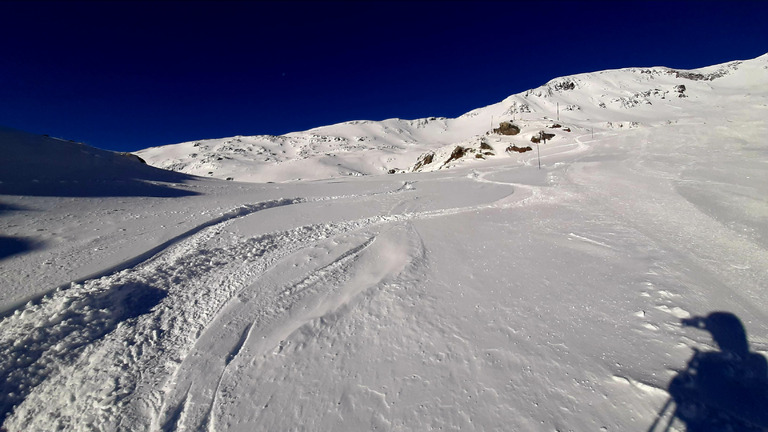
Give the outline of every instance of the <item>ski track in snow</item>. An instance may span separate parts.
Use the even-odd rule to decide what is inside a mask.
[[[233,219],[245,216],[255,212],[271,208],[300,203],[305,200],[299,199],[278,199],[255,204],[243,205],[237,208],[227,212],[220,216],[198,225],[142,253],[108,268],[81,278],[70,283],[73,284],[80,284],[91,279],[96,279],[113,274],[128,268],[134,267],[174,245],[184,240],[189,238],[206,228],[229,221]],[[39,296],[29,299],[24,303],[33,304],[48,296],[56,290],[67,289],[69,284],[38,295]],[[0,314],[0,317],[4,317],[17,311],[20,307],[12,307]]]
[[[243,403],[233,399],[239,373],[276,355],[282,355],[286,341],[326,331],[317,327],[371,288],[398,286],[398,275],[409,265],[425,265],[425,252],[411,223],[489,210],[505,210],[549,203],[566,204],[572,197],[566,188],[550,188],[571,175],[567,164],[560,174],[557,162],[541,181],[521,182],[506,177],[510,171],[504,167],[470,171],[466,177],[475,182],[508,190],[490,202],[466,206],[419,210],[407,197],[420,183],[408,181],[390,192],[273,201],[240,207],[191,230],[118,266],[119,270],[61,288],[13,312],[4,319],[0,349],[5,355],[0,367],[9,374],[4,389],[3,411],[9,413],[16,409],[6,426],[11,430],[49,418],[46,428],[65,428],[111,430],[214,431],[227,407]],[[385,215],[311,225],[244,238],[221,238],[226,227],[261,210],[289,205],[365,199],[382,194],[389,196],[407,194]],[[657,297],[655,309],[677,319],[689,317],[691,313],[675,305],[676,294],[654,286],[670,284],[650,278],[644,296]],[[637,391],[663,395],[658,384],[618,371],[610,382],[629,385]],[[587,246],[614,250],[612,239],[571,232],[567,238]],[[588,151],[581,136],[572,144],[542,157],[575,157]],[[387,407],[387,395],[371,388],[360,387]],[[658,332],[659,326],[648,321],[641,326],[647,331]],[[645,319],[647,311],[637,311],[636,318]]]
[[[351,272],[349,266],[377,237],[371,237],[341,255],[337,260],[307,275],[306,279],[279,291],[265,290],[261,278],[287,256],[315,248],[319,242],[385,224],[403,224],[410,220],[433,218],[497,206],[512,206],[509,197],[493,204],[380,216],[334,224],[304,226],[285,232],[272,233],[235,244],[222,244],[217,237],[228,223],[261,210],[310,201],[303,199],[285,199],[243,206],[190,230],[150,250],[107,271],[102,276],[59,288],[8,314],[1,324],[4,329],[0,349],[4,354],[0,367],[9,376],[4,386],[3,414],[7,414],[37,386],[34,396],[42,403],[26,403],[13,417],[21,425],[39,418],[41,410],[57,412],[52,428],[75,424],[78,428],[131,429],[137,425],[164,430],[199,430],[207,425],[217,391],[206,397],[217,384],[186,382],[177,376],[179,391],[167,396],[162,388],[163,378],[189,368],[215,381],[220,378],[248,335],[246,329],[286,336],[286,323],[279,323],[280,314],[292,311],[307,297],[329,296],[328,288],[320,282],[338,284]],[[216,339],[216,345],[189,351],[221,314],[232,315],[231,309],[247,309],[220,326],[214,326],[214,331],[225,332]],[[359,194],[321,198],[316,201],[353,199]],[[406,192],[414,187],[409,183],[387,194]],[[303,321],[292,316],[288,328],[298,327]],[[212,362],[223,365],[219,374]],[[225,352],[225,357],[207,358]],[[92,407],[102,407],[94,413]]]
[[[103,272],[103,276],[72,283],[70,287],[60,287],[19,308],[8,312],[2,322],[5,331],[0,338],[0,350],[5,354],[0,362],[0,368],[5,378],[0,415],[4,416],[10,412],[15,404],[22,400],[30,389],[61,369],[62,364],[72,360],[93,344],[128,320],[147,313],[169,294],[164,287],[180,281],[180,276],[174,274],[172,281],[160,282],[169,277],[167,268],[162,270],[167,275],[147,274],[164,266],[185,265],[184,261],[179,263],[182,253],[188,254],[219,231],[223,225],[232,220],[264,209],[297,203],[302,200],[277,200],[250,205],[244,205],[196,227],[136,257]],[[187,277],[193,277],[204,260],[210,269],[217,265],[203,256],[199,257],[186,257],[190,264],[197,267]],[[154,340],[158,337],[160,329],[143,330]],[[185,268],[176,268],[175,272],[183,272]]]

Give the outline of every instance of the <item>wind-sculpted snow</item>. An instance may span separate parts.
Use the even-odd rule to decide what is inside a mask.
[[[180,186],[197,194],[173,198],[130,196],[92,198],[0,195],[0,226],[8,236],[30,240],[28,246],[0,260],[4,306],[31,297],[0,319],[0,406],[4,430],[227,431],[280,430],[608,430],[695,430],[764,430],[768,383],[764,366],[768,347],[768,227],[766,220],[768,78],[765,58],[695,71],[710,79],[690,79],[659,68],[599,72],[554,80],[544,87],[454,119],[346,123],[274,140],[305,140],[307,152],[353,143],[352,129],[366,146],[381,137],[360,132],[385,130],[403,140],[390,148],[433,152],[432,160],[413,173],[403,164],[397,174],[258,184],[201,179]],[[521,128],[517,136],[474,134],[490,127],[490,113]],[[72,284],[58,288],[66,266],[81,266]],[[529,140],[538,131],[556,135],[544,145]],[[525,144],[533,150],[507,155],[505,147]],[[380,152],[361,161],[374,167]],[[307,178],[325,171],[301,172]]]

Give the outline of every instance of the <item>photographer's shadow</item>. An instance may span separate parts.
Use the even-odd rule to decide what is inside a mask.
[[[669,428],[675,420],[684,424],[687,432],[740,431],[766,431],[768,427],[768,364],[763,356],[750,351],[746,332],[739,318],[729,312],[714,312],[705,317],[696,317],[682,320],[682,324],[708,331],[720,349],[719,351],[700,351],[696,348],[686,368],[671,380],[668,388],[670,399],[648,432],[654,431],[665,410],[674,402],[675,410],[665,430]]]

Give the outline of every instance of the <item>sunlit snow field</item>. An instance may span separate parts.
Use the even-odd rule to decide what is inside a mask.
[[[668,384],[697,350],[718,350],[709,331],[681,325],[681,320],[720,311],[732,312],[744,325],[752,352],[768,353],[768,56],[741,63],[704,69],[702,75],[726,71],[721,77],[702,79],[631,69],[574,76],[575,89],[556,87],[557,82],[453,119],[342,124],[294,135],[309,143],[309,136],[370,137],[366,149],[288,146],[289,140],[259,137],[262,147],[286,157],[249,165],[245,150],[232,165],[194,165],[191,143],[137,152],[152,164],[187,164],[197,176],[153,170],[127,157],[86,149],[63,152],[54,167],[46,154],[66,142],[2,129],[0,150],[19,159],[0,164],[0,309],[0,420],[7,431],[72,430],[252,431],[257,430],[393,430],[642,431],[668,423]],[[486,158],[467,157],[444,166],[407,173],[420,154],[430,150],[443,159],[456,145],[473,146],[484,136],[496,153]],[[542,128],[558,134],[537,151],[506,153],[505,146],[525,142]],[[503,120],[523,126],[519,136],[484,135]],[[685,83],[684,98],[673,87]],[[679,419],[671,427],[686,430]]]

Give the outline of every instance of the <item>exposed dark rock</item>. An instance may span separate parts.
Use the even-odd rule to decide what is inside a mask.
[[[564,80],[566,81],[559,82],[554,84],[554,90],[562,91],[573,90],[574,90],[576,86],[574,82],[569,80]]]
[[[454,150],[452,152],[449,158],[444,164],[444,165],[449,163],[452,161],[457,160],[461,158],[465,155],[467,151],[464,147],[458,146],[456,146]]]
[[[531,142],[536,143],[540,143],[543,138],[544,141],[552,139],[555,135],[554,133],[542,133],[531,137]]]
[[[417,161],[412,170],[413,171],[417,171],[427,165],[432,163],[434,161],[435,153],[433,152],[429,152],[420,156]]]
[[[493,132],[498,134],[505,135],[516,135],[520,133],[520,128],[517,126],[509,122],[501,122],[499,128],[493,129]]]
[[[701,80],[706,81],[711,81],[718,78],[728,75],[729,73],[728,69],[723,68],[711,73],[705,74],[698,73],[694,72],[673,70],[669,72],[675,75],[676,78],[682,78],[697,81]],[[736,64],[729,66],[734,69],[735,69]]]
[[[516,145],[512,145],[508,147],[507,147],[506,151],[509,152],[515,152],[522,153],[533,150],[531,149],[533,148],[529,146],[523,147],[517,147]]]

